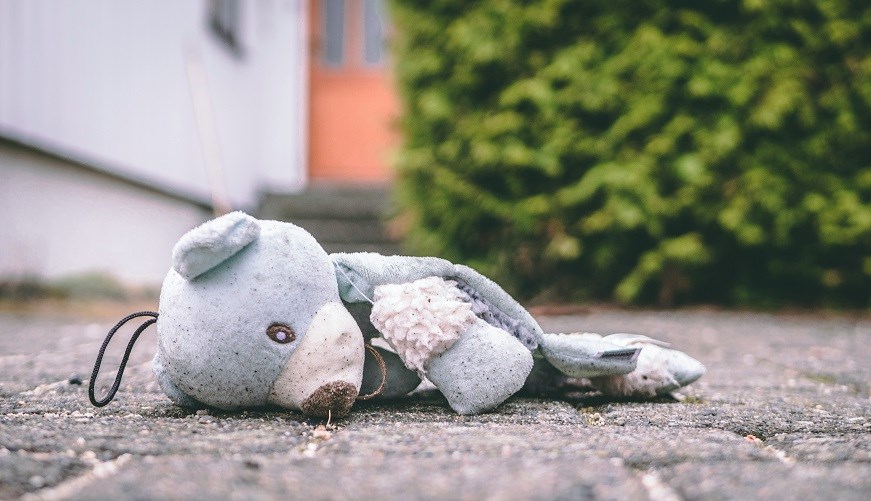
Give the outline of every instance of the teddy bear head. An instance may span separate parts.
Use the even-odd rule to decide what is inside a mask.
[[[338,292],[334,265],[324,250],[308,232],[290,223],[260,220],[236,211],[203,224],[187,233],[173,248],[173,266],[166,277],[161,291],[158,322],[158,351],[153,365],[163,391],[180,405],[204,404],[224,410],[274,404],[316,416],[346,415],[360,391],[364,362],[364,341],[360,328],[343,305]]]

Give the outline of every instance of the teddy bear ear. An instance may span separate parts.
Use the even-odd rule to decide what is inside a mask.
[[[242,249],[257,238],[260,233],[260,226],[258,220],[242,212],[237,211],[219,217],[203,224],[185,234],[174,247],[172,253],[173,269],[189,281],[218,265]]]

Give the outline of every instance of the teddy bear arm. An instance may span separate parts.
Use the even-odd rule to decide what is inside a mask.
[[[345,303],[370,302],[374,295],[374,289],[380,285],[407,283],[427,277],[448,277],[454,274],[454,265],[443,259],[431,257],[385,256],[377,253],[360,252],[356,253],[336,253],[329,255],[336,269],[336,276],[340,296]]]
[[[466,294],[473,305],[473,311],[486,322],[511,334],[530,350],[536,349],[542,341],[543,331],[532,315],[499,285],[470,267],[463,265],[454,265],[454,273],[446,278],[456,282],[458,288]]]
[[[338,286],[341,298],[346,304],[369,303],[374,295],[375,288],[381,285],[408,283],[428,277],[437,277],[454,281],[459,289],[467,295],[477,315],[493,326],[507,331],[531,350],[537,347],[543,335],[542,329],[528,311],[497,284],[468,266],[454,264],[441,258],[429,257],[385,256],[374,253],[335,253],[330,256],[335,265]]]

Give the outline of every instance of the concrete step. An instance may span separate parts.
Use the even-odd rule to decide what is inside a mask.
[[[382,219],[393,209],[391,189],[383,187],[350,187],[312,186],[302,192],[291,194],[267,193],[262,197],[259,211],[263,217],[280,218],[292,217],[297,218],[356,219]]]
[[[311,186],[303,192],[294,194],[268,193],[263,196],[257,213],[259,218],[291,222],[304,228],[312,234],[328,252],[353,252],[362,251],[377,252],[389,255],[401,253],[399,242],[390,236],[386,229],[386,221],[392,209],[392,193],[388,187],[349,187]]]
[[[304,228],[314,235],[320,235],[319,240],[323,242],[344,243],[381,242],[390,241],[389,237],[385,232],[384,224],[381,220],[373,218],[369,219],[344,219],[323,217],[319,218],[310,216],[303,218],[287,218],[288,221]]]

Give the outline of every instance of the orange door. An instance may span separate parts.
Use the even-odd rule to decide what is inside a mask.
[[[389,155],[399,142],[395,122],[398,115],[398,101],[392,83],[384,40],[386,29],[386,0],[312,0],[310,14],[311,48],[309,138],[309,175],[311,180],[357,183],[382,183],[390,180]]]

